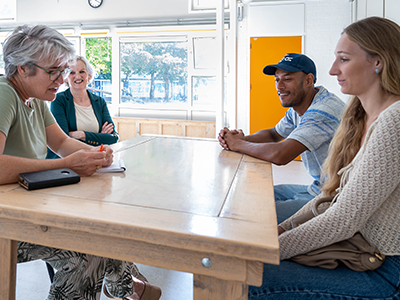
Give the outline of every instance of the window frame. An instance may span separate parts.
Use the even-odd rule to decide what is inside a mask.
[[[178,118],[186,120],[196,120],[215,121],[215,117],[217,104],[206,107],[192,103],[193,93],[192,82],[192,78],[198,76],[203,76],[216,77],[216,69],[194,69],[194,53],[193,44],[195,38],[210,37],[216,38],[216,30],[215,26],[209,25],[202,26],[190,26],[146,28],[115,28],[115,35],[118,39],[118,53],[120,53],[120,47],[121,42],[132,40],[133,41],[161,41],[173,41],[174,37],[178,41],[184,39],[188,39],[187,63],[188,61],[187,71],[188,75],[187,82],[188,91],[187,92],[187,103],[175,105],[152,104],[151,106],[145,107],[143,105],[125,104],[120,103],[121,92],[120,85],[120,74],[113,73],[112,83],[118,82],[118,97],[114,97],[113,91],[112,111],[116,112],[116,116],[124,116],[120,111],[124,109],[141,111],[146,115],[147,110],[151,118],[152,112],[162,114],[163,110],[166,114],[165,118],[169,119],[167,114],[172,112],[185,113],[185,118]],[[118,70],[121,69],[120,58],[118,55]],[[116,60],[113,56],[113,71],[115,68],[114,63],[117,64]],[[204,117],[196,118],[196,113]],[[112,53],[116,53],[115,48]]]
[[[196,26],[184,25],[178,26],[140,27],[129,27],[105,29],[102,28],[94,30],[66,29],[57,30],[74,43],[77,55],[85,55],[86,51],[86,44],[85,40],[88,38],[111,38],[112,44],[112,102],[107,104],[112,116],[117,117],[125,117],[121,112],[121,110],[141,111],[140,118],[178,119],[183,120],[215,121],[217,106],[217,97],[214,105],[199,105],[193,102],[193,77],[217,77],[217,69],[207,69],[203,68],[195,69],[194,38],[200,38],[217,37],[216,25],[198,25]],[[120,103],[121,95],[120,66],[120,46],[121,40],[132,38],[138,41],[162,41],[182,38],[183,37],[188,40],[187,62],[187,103],[176,105],[153,105],[146,107],[136,105]],[[4,32],[4,36],[0,36],[0,40],[4,40],[8,33]],[[225,34],[228,39],[229,31],[226,27]],[[225,77],[225,81],[226,89],[229,81]],[[175,113],[179,115],[178,117],[170,117]]]

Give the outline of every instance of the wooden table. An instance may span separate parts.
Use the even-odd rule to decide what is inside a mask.
[[[238,153],[222,150],[216,140],[157,136],[141,136],[113,145],[115,159],[123,158],[127,168],[126,173],[104,173],[82,178],[78,184],[32,191],[27,191],[16,184],[0,186],[0,300],[15,300],[16,249],[18,240],[175,270],[194,273],[194,299],[248,299],[248,285],[261,285],[264,263],[279,264],[279,249],[275,208],[273,194],[272,171],[269,163]]]

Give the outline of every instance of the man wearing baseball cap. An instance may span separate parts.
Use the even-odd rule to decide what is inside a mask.
[[[300,155],[306,169],[314,180],[311,186],[288,184],[274,186],[278,224],[293,214],[305,204],[320,193],[321,185],[321,170],[328,153],[329,144],[341,120],[345,107],[345,103],[322,86],[315,86],[316,78],[316,68],[314,63],[307,55],[292,53],[287,53],[278,64],[266,66],[262,71],[267,75],[274,75],[275,79],[277,92],[283,107],[289,107],[285,115],[274,128],[262,130],[247,136],[240,130],[230,130],[226,127],[221,130],[218,138],[222,148],[243,153],[265,160],[278,165],[285,165]]]

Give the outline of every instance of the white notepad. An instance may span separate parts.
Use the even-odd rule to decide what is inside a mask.
[[[119,160],[112,161],[114,162],[108,167],[104,167],[100,168],[97,172],[102,173],[117,173],[124,172],[126,169],[124,162],[122,159],[119,159]]]

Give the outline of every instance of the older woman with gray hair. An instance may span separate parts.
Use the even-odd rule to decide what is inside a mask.
[[[94,147],[71,138],[62,131],[55,121],[45,101],[53,101],[60,86],[69,74],[69,62],[75,59],[75,51],[70,43],[56,30],[40,25],[32,27],[25,25],[16,28],[6,40],[3,47],[3,55],[5,66],[5,76],[0,78],[0,184],[16,183],[20,173],[62,168],[70,168],[82,176],[90,176],[101,166],[109,166],[112,161],[112,150],[106,145],[101,153],[98,147]],[[132,277],[140,274],[132,263],[110,259],[22,242],[18,242],[18,262],[25,262],[42,258],[58,271],[51,286],[48,299],[99,300],[103,281],[105,281],[105,289],[110,297],[128,299],[159,299],[161,292],[158,288]],[[46,159],[47,146],[59,155],[61,159]]]
[[[69,88],[65,91],[57,94],[56,98],[51,104],[51,110],[58,124],[65,133],[71,137],[82,141],[90,145],[111,144],[118,142],[118,134],[115,129],[115,127],[108,110],[106,101],[102,98],[88,91],[87,87],[93,80],[95,76],[95,72],[93,68],[86,58],[82,56],[77,56],[74,64],[70,65],[71,71],[65,81]],[[47,158],[57,158],[58,156],[49,149]]]

